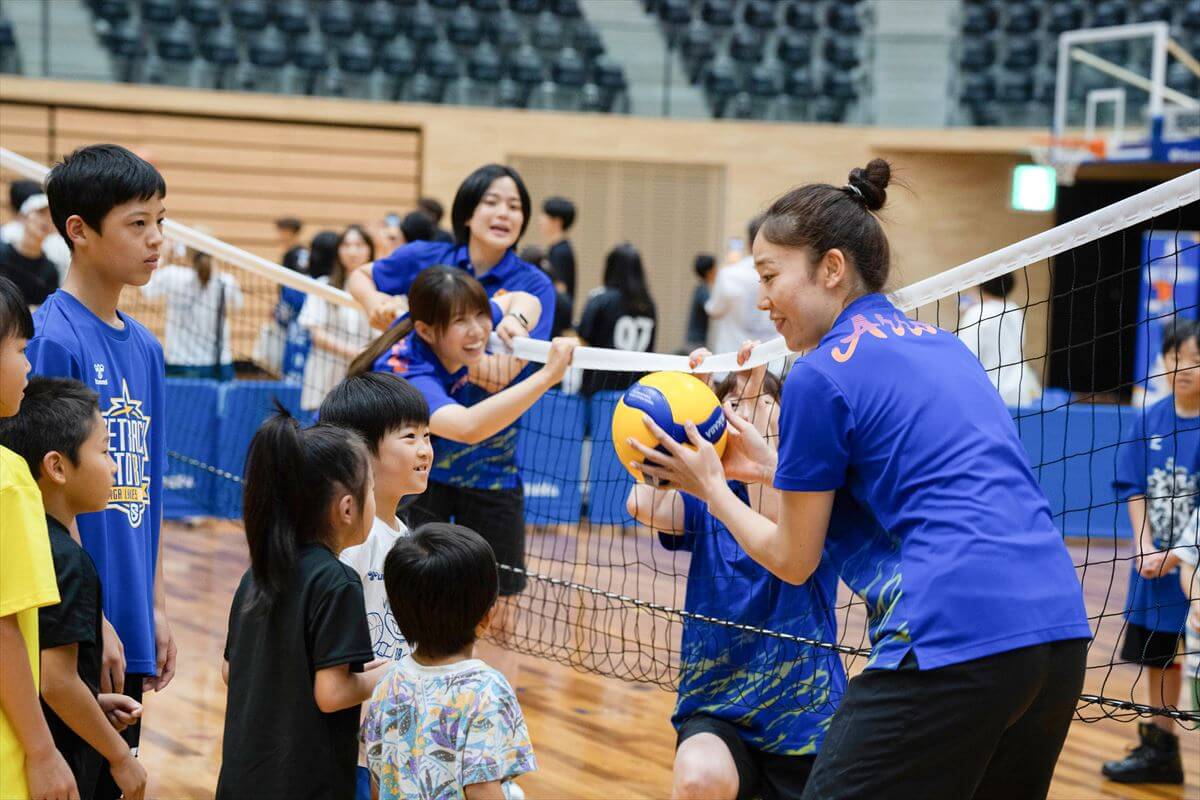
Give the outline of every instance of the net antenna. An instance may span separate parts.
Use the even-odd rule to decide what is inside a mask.
[[[1059,35],[1054,107],[1051,134],[1038,140],[1030,150],[1036,162],[1055,167],[1059,184],[1073,185],[1079,166],[1093,161],[1135,161],[1180,162],[1200,160],[1200,101],[1166,85],[1169,59],[1173,57],[1194,74],[1200,77],[1200,62],[1171,37],[1168,23],[1160,21],[1067,31]],[[1122,53],[1127,44],[1149,46],[1148,74],[1131,69],[1094,50],[1108,46]],[[1111,107],[1111,122],[1104,126],[1099,119]],[[1083,91],[1071,91],[1078,82]],[[1111,85],[1095,86],[1106,81]]]

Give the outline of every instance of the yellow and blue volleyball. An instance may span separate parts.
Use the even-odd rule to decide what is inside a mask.
[[[629,387],[615,408],[612,420],[612,438],[617,455],[621,462],[639,482],[643,480],[642,472],[630,463],[642,463],[642,455],[627,442],[630,437],[650,448],[661,449],[658,441],[646,426],[642,415],[648,416],[664,431],[678,442],[689,443],[684,423],[690,421],[695,424],[701,436],[714,445],[719,455],[723,454],[727,439],[726,420],[721,405],[713,391],[697,377],[683,372],[658,372],[646,376]]]

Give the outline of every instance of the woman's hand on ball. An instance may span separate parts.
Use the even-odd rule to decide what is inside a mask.
[[[778,456],[755,424],[733,409],[732,405],[727,402],[724,407],[728,426],[728,438],[722,461],[726,478],[747,483],[771,483]]]
[[[575,338],[562,336],[552,340],[546,363],[541,371],[545,373],[551,384],[557,384],[562,380],[573,359],[573,352],[578,343]]]
[[[720,458],[712,444],[703,438],[694,423],[688,421],[684,426],[691,446],[677,442],[664,431],[648,416],[643,416],[644,423],[667,453],[652,449],[630,437],[629,444],[639,452],[643,459],[643,463],[630,465],[635,469],[639,467],[644,476],[660,482],[661,487],[681,490],[701,499],[706,499],[725,484],[725,475]]]

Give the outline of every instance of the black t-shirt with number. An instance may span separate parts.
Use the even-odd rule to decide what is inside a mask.
[[[549,248],[546,255],[550,268],[549,270],[552,280],[561,282],[565,285],[566,293],[572,300],[575,296],[576,276],[576,264],[573,248],[569,240],[564,239],[556,243]]]
[[[589,297],[577,329],[578,334],[589,346],[639,352],[650,352],[655,348],[657,317],[653,303],[648,310],[634,311],[627,308],[617,289],[601,289]],[[624,390],[644,372],[585,371],[580,392],[589,395],[602,390]]]
[[[321,669],[347,664],[356,673],[373,657],[361,583],[356,573],[322,545],[302,546],[290,586],[269,610],[249,607],[255,581],[250,570],[242,577],[231,608],[225,655],[230,665],[222,764],[217,790],[217,798],[289,798],[354,798],[360,705],[327,714],[318,709],[314,696],[314,675]]]
[[[98,694],[102,667],[101,590],[99,575],[91,557],[70,535],[67,529],[54,518],[47,516],[47,526],[60,599],[58,604],[39,608],[39,648],[44,651],[73,644],[77,646],[77,674],[93,694]],[[43,700],[42,707],[56,747],[72,769],[81,797],[91,798],[104,765],[103,757],[60,719]]]

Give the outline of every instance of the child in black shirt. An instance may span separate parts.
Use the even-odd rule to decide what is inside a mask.
[[[114,781],[128,800],[141,800],[148,776],[119,732],[141,717],[141,704],[122,694],[99,694],[102,652],[100,579],[91,557],[68,532],[78,514],[100,511],[107,505],[116,465],[108,451],[108,429],[98,409],[96,393],[74,379],[35,377],[29,381],[19,415],[0,421],[0,443],[24,457],[41,490],[61,603],[39,609],[39,643],[42,666],[41,691],[44,713],[56,746],[72,770],[82,800],[93,798],[106,761]]]
[[[354,798],[360,704],[369,697],[388,662],[374,662],[361,582],[354,569],[338,560],[338,552],[363,542],[375,516],[370,456],[361,436],[323,423],[303,430],[284,411],[263,424],[252,441],[246,464],[243,500],[245,528],[251,563],[236,592],[230,614],[223,673],[228,686],[222,765],[216,793],[218,798],[322,798]]]

